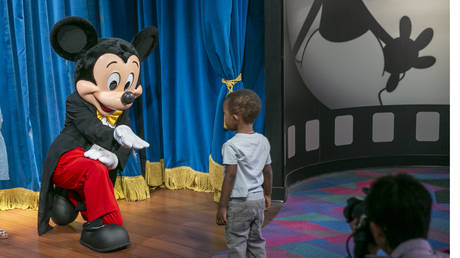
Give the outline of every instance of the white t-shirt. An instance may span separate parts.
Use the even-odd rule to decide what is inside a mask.
[[[248,197],[248,194],[263,191],[262,185],[264,181],[263,173],[263,169],[265,165],[271,164],[270,149],[270,145],[267,138],[261,134],[257,133],[250,134],[238,133],[226,142],[222,147],[223,165],[237,165],[237,172],[233,189],[230,198],[241,198]]]

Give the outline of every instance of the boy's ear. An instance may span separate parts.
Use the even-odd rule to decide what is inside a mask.
[[[137,52],[138,52],[138,58],[139,58],[141,62],[148,56],[155,47],[158,41],[158,31],[156,27],[150,26],[137,33],[134,37],[131,43],[135,47]]]
[[[75,61],[78,59],[79,55],[87,51],[88,49],[97,44],[97,34],[95,29],[89,21],[79,17],[70,16],[63,19],[54,25],[50,33],[50,41],[53,48],[60,56],[68,60]]]

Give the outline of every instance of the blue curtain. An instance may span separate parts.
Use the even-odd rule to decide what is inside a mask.
[[[218,200],[223,177],[221,149],[223,143],[233,136],[234,132],[225,130],[223,124],[223,112],[222,107],[224,99],[229,92],[245,88],[253,89],[260,96],[263,103],[265,103],[264,76],[264,51],[263,44],[264,40],[263,5],[263,0],[248,1],[244,0],[228,0],[212,1],[200,0],[201,14],[201,29],[203,33],[202,40],[206,50],[207,56],[215,73],[224,80],[214,85],[219,91],[215,110],[211,148],[210,172],[212,177],[215,194],[214,199]],[[263,133],[265,112],[263,111],[253,126],[255,131]],[[225,81],[238,79],[241,74],[242,79],[236,81],[232,88],[228,89],[229,85]]]
[[[157,26],[159,30],[159,43],[157,49],[143,63],[141,77],[144,93],[131,110],[132,126],[137,133],[142,131],[150,146],[146,151],[146,178],[154,170],[156,177],[170,189],[186,188],[204,191],[215,190],[209,179],[209,155],[217,162],[221,162],[221,145],[232,135],[223,129],[222,102],[228,91],[221,79],[234,79],[241,73],[243,80],[234,86],[235,90],[245,87],[255,90],[264,101],[263,0],[223,1],[139,0],[135,1],[115,0],[14,0],[1,2],[0,12],[1,46],[0,70],[4,79],[0,81],[0,108],[3,112],[3,124],[1,132],[5,139],[8,158],[10,180],[0,181],[0,190],[21,187],[37,192],[40,187],[42,165],[49,146],[63,127],[64,122],[65,98],[74,91],[73,72],[74,64],[59,57],[51,48],[48,37],[50,28],[63,17],[73,15],[86,18],[94,25],[100,37],[119,37],[129,41],[141,29],[151,25]],[[126,177],[140,176],[140,152],[134,152],[122,174]],[[255,123],[256,131],[263,132],[263,113]]]
[[[150,147],[146,149],[146,159],[151,162],[159,162],[163,157],[163,147],[162,126],[161,97],[162,91],[161,87],[160,64],[160,53],[162,48],[162,44],[158,44],[156,49],[148,59],[144,60],[141,73],[142,75],[142,83],[144,92],[139,106],[134,106],[134,115],[143,114],[140,120],[137,116],[134,121],[139,122],[143,122],[143,124],[136,124],[136,128],[143,128],[145,140],[150,143]],[[138,0],[137,10],[138,16],[138,31],[148,26],[154,25],[158,28],[160,40],[162,36],[162,28],[158,26],[158,19],[155,1],[149,0]]]
[[[262,107],[261,112],[254,124],[254,131],[264,134],[265,130],[265,107],[266,103],[265,98],[265,69],[264,26],[265,28],[264,19],[264,0],[251,0],[248,5],[247,24],[246,31],[245,48],[242,72],[242,77],[245,88],[255,91],[261,99],[262,103]]]
[[[24,188],[37,192],[40,187],[42,166],[49,146],[63,127],[65,116],[65,98],[75,90],[73,76],[74,63],[65,60],[57,55],[51,47],[49,41],[49,31],[56,22],[66,16],[78,16],[88,19],[95,27],[100,37],[118,37],[130,41],[139,29],[154,24],[146,22],[138,25],[139,17],[153,17],[149,11],[138,15],[139,1],[109,0],[92,1],[82,0],[56,0],[52,1],[40,0],[36,1],[20,0],[1,1],[0,12],[0,26],[2,30],[0,43],[2,79],[0,83],[0,107],[3,112],[3,122],[2,133],[5,139],[8,158],[10,180],[0,181],[0,189]],[[137,176],[141,174],[139,154],[131,155],[123,176]],[[148,80],[150,72],[143,72],[143,82],[144,87],[156,86]],[[131,117],[135,129],[138,118],[137,110],[131,110]],[[150,57],[146,60],[154,74],[156,70],[152,61],[156,57]],[[157,50],[152,56],[159,55]],[[121,13],[133,15],[119,15]],[[155,91],[150,88],[146,91]]]
[[[161,104],[162,138],[165,173],[164,177],[166,186],[170,188],[187,188],[204,191],[210,191],[211,187],[207,179],[208,165],[208,157],[210,149],[214,114],[219,90],[216,86],[220,79],[214,74],[208,61],[202,41],[202,33],[200,29],[200,6],[194,1],[180,1],[158,0],[156,7],[158,18],[161,72]]]
[[[203,33],[203,41],[211,66],[218,76],[226,80],[231,80],[236,78],[242,73],[242,81],[234,85],[233,90],[237,90],[244,87],[249,88],[257,92],[263,100],[265,96],[264,85],[264,58],[263,37],[264,33],[263,14],[263,0],[257,0],[253,1],[237,0],[214,1],[200,0],[201,12],[201,26]],[[220,82],[215,86],[219,88],[219,95],[217,103],[213,130],[212,153],[212,159],[220,164],[222,160],[221,153],[221,145],[230,137],[234,134],[223,129],[223,114],[222,105],[228,90],[224,83]],[[264,112],[255,123],[255,130],[263,133]]]

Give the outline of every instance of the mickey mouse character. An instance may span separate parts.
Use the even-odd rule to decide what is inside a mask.
[[[139,80],[141,63],[150,53],[157,43],[158,33],[156,28],[149,27],[136,34],[131,43],[118,38],[98,38],[95,29],[87,20],[77,17],[67,17],[55,24],[50,34],[52,48],[63,58],[76,62],[74,74],[76,91],[66,99],[66,116],[64,128],[51,145],[44,164],[40,194],[38,218],[38,232],[40,236],[53,228],[49,224],[50,217],[57,225],[66,225],[75,219],[79,211],[87,222],[83,226],[80,243],[93,250],[101,252],[111,251],[127,247],[130,243],[128,233],[122,226],[122,217],[114,195],[113,186],[117,173],[122,171],[128,159],[131,149],[143,149],[150,145],[137,136],[129,127],[130,122],[128,111],[134,100],[142,94],[142,87]]]

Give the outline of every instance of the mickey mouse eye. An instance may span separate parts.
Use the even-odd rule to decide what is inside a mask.
[[[120,79],[120,75],[117,73],[115,72],[111,74],[107,82],[107,88],[112,91],[116,89],[118,87]]]
[[[133,73],[130,73],[128,76],[124,89],[126,91],[131,85],[133,83],[134,77]]]

